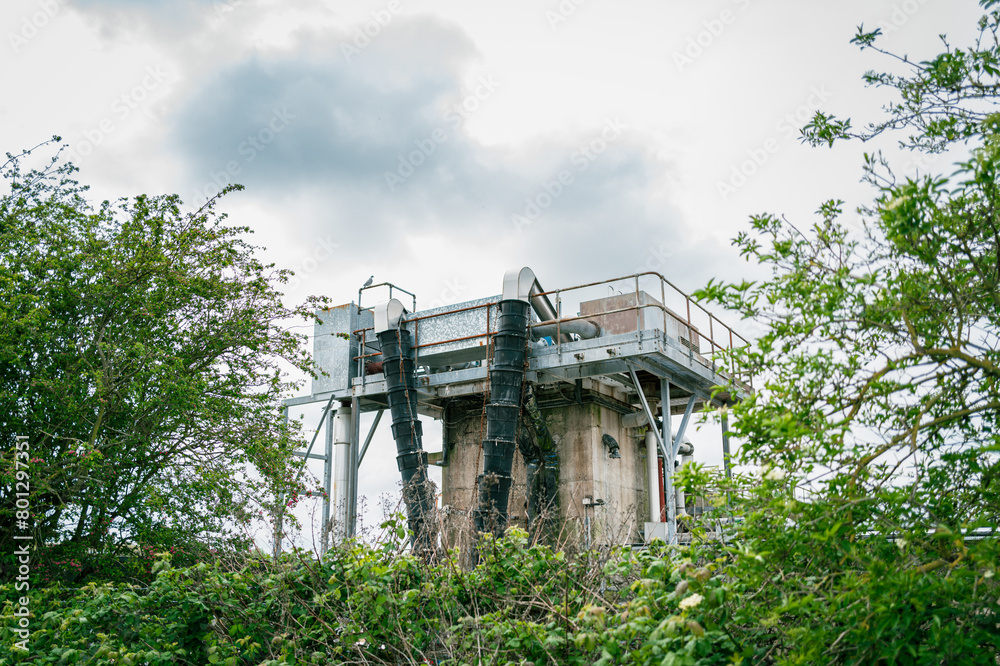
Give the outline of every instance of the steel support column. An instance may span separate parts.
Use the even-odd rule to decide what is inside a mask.
[[[359,444],[360,434],[360,416],[359,401],[356,396],[352,398],[351,407],[350,450],[349,463],[350,477],[348,493],[349,501],[347,516],[347,538],[353,538],[356,534],[358,489]]]
[[[674,496],[673,487],[673,467],[676,449],[672,446],[669,457],[665,456],[663,471],[664,477],[664,492],[668,511],[667,520],[667,543],[672,545],[676,543],[676,511],[675,502],[671,500]],[[666,378],[661,378],[660,382],[662,413],[662,441],[671,441],[670,381]]]
[[[334,417],[327,415],[326,422],[324,455],[323,480],[324,496],[322,505],[320,557],[325,556],[330,540],[330,526],[331,498],[333,486],[333,459]]]
[[[730,449],[728,416],[726,412],[726,407],[724,404],[723,409],[721,425],[722,425],[722,439],[723,445],[724,467],[725,475],[727,479],[731,479],[731,470]]]

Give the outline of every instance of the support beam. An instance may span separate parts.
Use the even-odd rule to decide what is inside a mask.
[[[667,522],[667,543],[673,546],[676,542],[676,511],[675,502],[671,500],[674,496],[673,487],[673,465],[676,455],[665,456],[663,471],[664,477],[664,493],[667,500],[668,513]],[[661,404],[664,405],[662,421],[662,440],[667,441],[671,434],[670,385],[669,379],[661,378],[660,382],[661,398]],[[670,454],[675,454],[673,449]]]
[[[730,452],[728,414],[723,410],[722,417],[722,430],[723,450],[725,475],[727,479],[731,479],[731,463]]]
[[[665,444],[665,439],[656,430],[654,426],[655,420],[647,401],[638,381],[636,374],[630,363],[628,363],[628,369],[638,393],[643,408],[647,417],[648,422],[650,425],[650,429],[656,436],[657,445],[666,460],[669,454]]]
[[[306,458],[316,460],[326,460],[326,456],[318,454],[311,453],[307,455],[306,453],[299,451],[293,451],[292,455],[299,458]]]
[[[377,413],[360,452],[357,463],[357,467],[359,467],[363,460],[370,445],[375,432],[384,412],[384,409],[379,409]]]
[[[674,460],[677,457],[680,444],[684,436],[696,399],[696,394],[692,393],[687,403],[686,409],[676,435],[673,440],[672,447],[672,453]]]

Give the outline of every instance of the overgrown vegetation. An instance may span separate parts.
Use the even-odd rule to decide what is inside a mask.
[[[713,564],[697,568],[686,559],[670,564],[661,545],[646,551],[619,550],[604,558],[589,552],[573,556],[528,543],[527,534],[511,528],[504,539],[481,546],[482,562],[473,570],[462,570],[455,556],[431,565],[402,552],[406,542],[403,518],[385,524],[390,530],[377,548],[356,544],[334,552],[320,565],[307,552],[288,555],[277,565],[268,560],[248,561],[238,569],[203,563],[187,569],[174,569],[167,554],[157,562],[157,579],[147,587],[93,583],[81,588],[49,587],[34,598],[33,654],[16,657],[14,663],[170,664],[413,663],[476,663],[637,664],[651,661],[680,664],[728,664],[739,649],[725,626],[732,607]],[[5,585],[3,601],[9,601],[12,587]]]
[[[6,437],[25,436],[31,442],[27,470],[17,465],[12,441],[0,453],[0,493],[6,500],[0,510],[0,573],[11,575],[16,525],[30,524],[34,542],[42,546],[35,563],[68,577],[141,573],[114,565],[124,559],[134,565],[136,550],[169,548],[188,553],[253,545],[245,527],[273,513],[275,497],[292,486],[291,453],[297,434],[282,423],[279,400],[291,387],[280,370],[282,361],[309,371],[303,336],[287,331],[290,318],[312,316],[308,308],[285,309],[277,289],[290,273],[259,262],[258,248],[244,241],[248,228],[229,226],[215,209],[216,199],[186,215],[177,196],[139,197],[92,205],[84,188],[73,179],[76,168],[55,158],[32,169],[40,157],[37,150],[9,156],[0,169],[0,428]],[[17,483],[29,491],[30,522],[17,517],[13,500]]]

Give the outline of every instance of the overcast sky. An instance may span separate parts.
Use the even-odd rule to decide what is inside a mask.
[[[345,304],[371,274],[415,292],[422,307],[498,294],[505,269],[530,265],[548,290],[653,269],[689,292],[713,278],[737,279],[754,274],[729,243],[753,213],[774,212],[805,225],[825,198],[844,198],[849,211],[872,196],[859,181],[862,144],[821,150],[800,145],[798,129],[816,109],[852,117],[856,125],[878,118],[887,93],[863,86],[865,70],[892,68],[893,62],[848,43],[859,25],[883,28],[882,46],[918,61],[940,52],[940,32],[958,45],[969,42],[981,11],[974,0],[849,0],[838,2],[755,0],[650,1],[562,0],[475,2],[452,0],[333,1],[267,0],[3,0],[0,16],[4,37],[0,50],[0,143],[5,152],[19,151],[58,133],[96,198],[175,192],[194,207],[232,181],[247,187],[222,203],[232,222],[251,226],[270,260],[299,274],[286,295],[289,305],[315,293]],[[383,427],[384,464],[363,469],[361,484],[371,503],[396,482],[391,439]],[[947,164],[910,164],[946,170]]]

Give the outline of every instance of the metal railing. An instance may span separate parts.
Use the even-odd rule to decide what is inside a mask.
[[[485,340],[487,359],[491,356],[489,350],[494,332],[491,330],[493,311],[498,308],[498,303],[488,302],[472,306],[458,307],[439,312],[406,318],[402,321],[413,324],[413,346],[415,361],[413,366],[418,367],[420,349],[426,349],[432,347],[481,338]],[[485,332],[471,335],[424,343],[419,342],[419,332],[420,322],[440,317],[479,309],[485,310],[486,328]],[[362,386],[366,383],[367,372],[365,366],[365,359],[382,355],[378,351],[371,353],[364,353],[353,358],[358,364],[358,374],[362,379]],[[363,353],[366,348],[369,332],[374,339],[374,327],[368,327],[352,332],[358,338]]]
[[[752,374],[736,367],[735,359],[730,355],[728,367],[720,367],[716,362],[717,354],[750,345],[749,341],[656,271],[650,271],[548,291],[536,295],[554,298],[557,315],[554,344],[561,347],[561,325],[567,322],[581,320],[599,320],[603,317],[635,311],[635,331],[652,328],[645,312],[658,311],[663,335],[668,338],[672,322],[678,333],[677,342],[687,348],[689,359],[752,389]],[[491,328],[493,314],[498,305],[495,301],[471,306],[465,306],[407,318],[405,322],[413,324],[415,366],[418,364],[420,350],[438,346],[480,338],[484,339],[488,359],[494,332]],[[633,298],[633,302],[624,306],[562,318],[562,309],[566,295],[603,286],[613,287],[627,281],[634,287],[626,294]],[[486,330],[482,333],[422,343],[419,338],[420,323],[435,318],[478,309],[486,310]],[[357,373],[362,379],[362,386],[366,383],[366,360],[381,355],[378,351],[367,352],[370,337],[374,339],[373,326],[352,331],[359,341],[362,353],[354,358],[357,363]],[[660,299],[656,301],[655,296],[640,288],[642,278],[657,281]],[[683,315],[666,306],[668,296],[683,300]],[[702,323],[707,323],[707,327],[698,328],[691,312],[700,313]],[[710,345],[706,356],[701,349],[701,340]],[[539,322],[528,326],[531,328],[552,322]],[[687,334],[686,340],[679,334],[683,329]],[[619,297],[627,295],[619,291]],[[644,302],[643,295],[650,298]]]
[[[689,360],[697,360],[717,373],[721,370],[715,361],[716,354],[750,345],[749,341],[656,271],[649,271],[565,288],[547,291],[540,294],[554,299],[556,309],[560,316],[555,322],[557,331],[553,339],[555,345],[560,346],[560,328],[563,323],[580,320],[596,320],[611,315],[634,311],[636,316],[636,331],[650,328],[649,322],[644,322],[644,310],[659,310],[662,316],[662,331],[665,336],[669,329],[668,324],[671,320],[688,331],[686,341],[678,335],[678,342],[688,348]],[[562,317],[562,304],[567,293],[604,286],[612,287],[626,281],[634,284],[634,290],[628,294],[634,297],[634,303],[621,307],[568,317]],[[656,278],[659,284],[660,300],[643,302],[642,294],[651,295],[640,288],[640,281],[642,277]],[[720,373],[743,384],[752,389],[752,375],[736,367],[734,359],[730,355],[728,371]],[[681,316],[665,305],[668,294],[683,299],[685,314]],[[692,319],[692,306],[706,318],[708,325],[707,333],[696,326]],[[697,351],[695,339],[708,341],[710,348],[707,359],[701,352],[699,342]],[[716,328],[723,338],[717,339]],[[543,321],[530,327],[541,325]],[[619,291],[619,295],[626,295]]]

